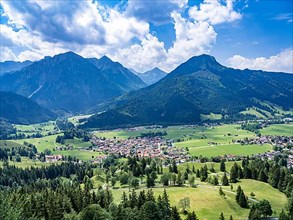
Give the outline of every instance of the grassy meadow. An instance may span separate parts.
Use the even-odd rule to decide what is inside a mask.
[[[289,123],[291,124],[275,124],[271,125],[268,127],[261,129],[260,131],[262,135],[278,135],[283,136],[281,135],[289,136],[293,136],[293,123]]]
[[[46,122],[37,124],[25,125],[14,124],[15,129],[16,127],[17,132],[27,134],[25,135],[30,135],[34,134],[39,133],[43,135],[47,135],[50,132],[54,131],[55,126],[55,122],[53,121],[50,121]]]
[[[182,187],[166,187],[167,193],[168,193],[171,205],[175,205],[179,207],[179,200],[185,197],[190,197],[190,210],[195,211],[196,215],[202,220],[217,219],[222,211],[227,219],[231,214],[235,220],[242,220],[246,219],[249,213],[249,209],[246,209],[239,207],[235,200],[235,194],[237,186],[239,185],[243,188],[246,195],[248,196],[252,191],[256,195],[255,199],[258,201],[264,199],[269,200],[276,215],[287,205],[287,199],[285,195],[272,187],[269,184],[253,180],[245,180],[245,179],[233,185],[235,186],[232,192],[229,186],[223,188],[226,195],[225,198],[219,195],[219,186],[213,186],[197,181],[198,186],[194,188],[188,186]],[[113,189],[112,191],[114,198],[114,202],[120,203],[123,192],[129,193],[129,188],[120,188],[118,189]],[[161,186],[157,186],[153,189],[155,196],[162,195],[164,188]],[[146,188],[142,187],[137,190],[137,195],[141,189],[147,190]],[[251,204],[255,202],[250,200]]]

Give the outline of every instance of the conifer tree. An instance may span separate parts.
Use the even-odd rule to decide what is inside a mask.
[[[222,185],[224,186],[228,186],[229,185],[229,181],[227,176],[225,171],[224,174],[222,178]]]
[[[222,158],[220,165],[220,171],[225,172],[226,172],[225,160],[223,159]]]
[[[220,214],[219,220],[225,220],[223,212]]]
[[[186,220],[198,220],[198,219],[194,211],[193,212],[189,212],[187,215],[187,216]]]
[[[172,206],[171,214],[171,218],[169,219],[174,220],[181,220],[181,218],[176,206],[174,206],[173,208]]]

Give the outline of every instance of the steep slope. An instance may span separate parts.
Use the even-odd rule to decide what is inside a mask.
[[[133,84],[130,88],[126,85],[122,86],[123,82],[118,83],[114,80],[119,80],[117,76],[117,79],[109,77],[94,65],[86,59],[72,52],[69,52],[57,55],[53,57],[47,57],[19,71],[12,74],[6,74],[0,78],[1,82],[0,89],[3,91],[11,91],[33,99],[41,105],[49,109],[55,109],[73,112],[84,112],[93,106],[104,101],[118,96],[135,87]]]
[[[157,82],[163,78],[168,74],[157,67],[149,71],[142,73],[134,73],[138,76],[148,85],[151,85]]]
[[[131,90],[136,90],[146,86],[146,84],[138,77],[129,70],[121,65],[120,63],[116,62],[114,62],[106,56],[103,56],[103,57],[99,59],[93,58],[89,58],[88,60],[99,69],[108,80],[116,81],[116,85],[124,91],[127,92]]]
[[[0,119],[0,140],[7,139],[8,136],[12,134],[15,134],[16,132],[16,130],[11,123],[7,122],[5,119],[1,118]]]
[[[111,105],[112,109],[103,113],[92,116],[83,126],[86,127],[110,127],[139,124],[152,124],[156,123],[167,124],[177,124],[192,123],[200,121],[200,114],[205,114],[214,113],[231,116],[235,115],[246,108],[254,105],[254,98],[260,100],[268,101],[288,109],[293,107],[293,74],[277,73],[249,70],[240,70],[224,67],[217,62],[214,57],[206,55],[202,55],[190,59],[178,67],[159,82],[148,87],[128,94],[118,99]]]
[[[38,123],[51,120],[56,118],[56,115],[48,110],[40,106],[34,101],[25,97],[15,94],[11,92],[0,92],[0,118],[6,119],[8,122],[18,124],[27,124]]]
[[[10,61],[6,61],[4,62],[0,62],[0,76],[6,73],[17,71],[32,64],[32,62],[30,61],[18,62]]]

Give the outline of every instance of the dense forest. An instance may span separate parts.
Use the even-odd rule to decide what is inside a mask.
[[[6,161],[0,169],[0,219],[8,220],[19,219],[115,219],[142,219],[147,220],[152,219],[183,219],[193,220],[198,219],[195,213],[189,211],[188,204],[191,204],[188,197],[179,201],[180,207],[171,207],[168,195],[168,187],[164,190],[163,194],[156,197],[151,189],[159,183],[166,187],[171,186],[183,186],[188,184],[192,187],[196,187],[195,178],[211,184],[225,186],[237,183],[241,179],[253,179],[268,183],[288,196],[288,207],[280,215],[281,220],[293,219],[293,184],[292,171],[286,168],[283,158],[276,158],[272,161],[258,159],[252,160],[248,158],[244,159],[241,164],[234,163],[230,171],[226,171],[225,160],[220,162],[220,170],[225,173],[220,181],[215,175],[208,175],[216,171],[212,168],[208,169],[204,164],[199,170],[188,166],[183,170],[178,168],[175,161],[171,161],[168,169],[164,171],[163,162],[158,159],[132,157],[128,157],[127,161],[121,162],[113,155],[107,158],[102,164],[92,164],[68,162],[57,165],[51,165],[47,167],[23,169],[11,166]],[[249,219],[257,220],[272,214],[270,204],[266,199],[255,204],[250,203],[242,188],[238,186],[235,199],[241,208],[250,208]],[[114,187],[117,180],[121,184],[129,187],[128,195],[124,192],[119,204],[114,202],[110,186]],[[101,175],[102,171],[105,175],[105,185],[93,188],[92,177]],[[147,190],[137,191],[144,178]],[[219,190],[220,196],[225,194],[220,186]],[[225,214],[219,213],[220,217]]]

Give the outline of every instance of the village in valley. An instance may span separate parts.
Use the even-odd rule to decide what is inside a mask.
[[[184,149],[179,149],[175,147],[172,140],[166,140],[160,137],[141,137],[124,139],[116,138],[110,139],[93,136],[92,141],[95,150],[98,151],[109,154],[114,154],[118,156],[125,157],[131,156],[146,157],[165,159],[174,160],[181,163],[188,161],[190,157]]]
[[[91,145],[92,146],[75,148],[70,144],[53,147],[53,151],[75,151],[77,150],[81,152],[99,152],[100,154],[93,157],[89,160],[93,163],[101,163],[110,155],[115,155],[121,158],[126,158],[132,156],[157,158],[165,161],[169,161],[169,163],[174,160],[178,164],[190,161],[195,161],[200,162],[201,155],[194,156],[190,155],[188,147],[182,148],[178,148],[176,145],[176,140],[166,138],[162,136],[140,136],[124,138],[118,137],[120,136],[108,137],[96,136],[93,131],[90,141]],[[256,153],[250,156],[253,157],[257,157],[265,159],[274,160],[275,157],[284,157],[286,160],[286,164],[288,168],[293,167],[293,136],[265,135],[257,136],[256,134],[254,137],[239,139],[238,135],[234,135],[236,138],[231,137],[231,144],[235,144],[243,146],[247,146],[251,145],[256,146],[271,145],[272,149],[263,153]],[[45,155],[45,162],[55,162],[67,159],[61,154],[57,155]],[[242,155],[242,156],[231,154],[226,154],[218,157],[230,161],[238,160],[248,155]],[[120,129],[115,132],[139,132],[145,128],[141,127],[135,127],[137,128]],[[203,125],[204,128],[209,128],[213,129],[222,125],[217,123],[209,124],[208,123]],[[206,140],[207,145],[215,147],[215,146],[220,147],[222,143],[217,143],[216,141]],[[198,126],[192,125],[187,125],[176,128],[179,129],[194,129]],[[162,129],[162,126],[152,126],[147,129]],[[229,133],[223,136],[233,136]],[[189,137],[189,135],[183,135],[183,137]],[[201,138],[206,139],[205,134]],[[265,125],[264,127],[269,127],[269,125]],[[103,133],[108,131],[100,131]]]

